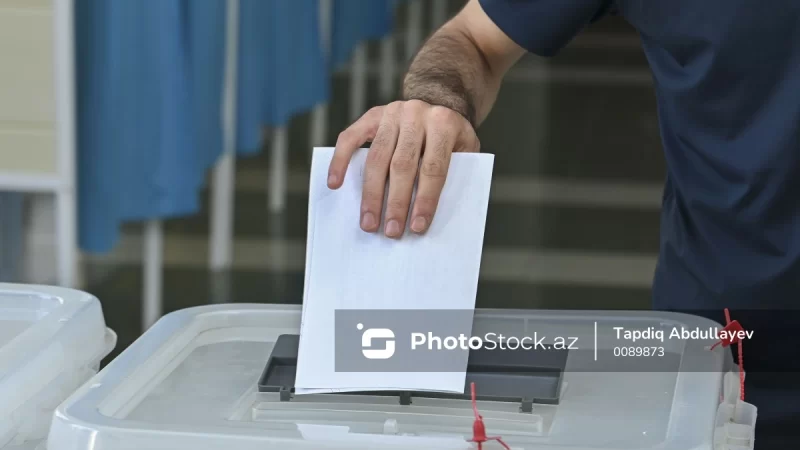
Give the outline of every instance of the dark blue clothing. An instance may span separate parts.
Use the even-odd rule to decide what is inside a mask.
[[[551,57],[590,22],[613,7],[638,30],[653,73],[668,173],[664,198],[661,254],[655,281],[654,298],[657,307],[684,308],[689,303],[705,308],[800,305],[800,3],[796,0],[777,0],[767,3],[755,0],[619,0],[613,3],[603,0],[480,0],[485,11],[507,35],[530,52]]]
[[[660,255],[652,290],[655,309],[695,309],[709,311],[755,309],[799,309],[800,301],[800,0],[623,0],[479,0],[486,13],[513,40],[534,54],[552,56],[592,21],[613,10],[638,29],[653,75],[668,173],[663,200]],[[761,341],[760,351],[745,344],[745,354],[757,354],[755,360],[798,359],[797,344]],[[797,333],[798,311],[791,314],[766,314],[764,321],[753,325]],[[759,404],[759,413],[785,415],[776,404]]]

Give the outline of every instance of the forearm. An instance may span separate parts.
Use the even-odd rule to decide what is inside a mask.
[[[454,21],[449,23],[432,35],[415,57],[405,77],[403,85],[403,96],[405,100],[421,100],[434,105],[445,106],[458,112],[467,118],[476,128],[486,117],[494,104],[504,74],[493,71],[491,64],[474,39],[458,22]]]

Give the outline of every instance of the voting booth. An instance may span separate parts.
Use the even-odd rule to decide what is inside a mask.
[[[265,382],[277,341],[290,354],[294,345],[288,337],[300,333],[301,307],[279,305],[216,305],[179,311],[165,317],[57,409],[48,440],[48,450],[219,449],[434,449],[477,448],[471,440],[474,412],[469,397],[412,393],[349,393],[296,395],[292,390],[291,360],[283,369],[276,386]],[[553,398],[541,398],[520,390],[505,398],[479,395],[499,388],[492,384],[491,368],[472,367],[466,376],[476,376],[478,395],[476,404],[489,435],[498,436],[512,449],[619,449],[728,450],[752,448],[752,417],[732,417],[727,413],[737,408],[738,376],[724,376],[732,366],[730,352],[704,339],[665,339],[662,344],[646,343],[664,351],[657,364],[630,357],[641,344],[618,338],[615,329],[709,329],[719,325],[695,316],[644,311],[606,313],[508,310],[475,310],[473,335],[501,329],[507,336],[540,335],[546,344],[558,337],[577,338],[554,377],[559,378]],[[501,448],[497,442],[487,442],[483,448]],[[514,375],[523,378],[532,374],[523,371]]]
[[[109,354],[116,344],[116,335],[106,328],[99,300],[85,293],[61,288],[0,284],[0,450],[31,450],[44,448],[43,439],[47,436],[55,408],[96,373],[103,358]]]

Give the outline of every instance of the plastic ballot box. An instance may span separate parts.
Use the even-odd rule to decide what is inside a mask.
[[[351,392],[296,395],[293,385],[302,308],[283,305],[214,305],[175,312],[165,317],[57,409],[48,441],[48,450],[120,450],[409,449],[473,449],[473,426],[477,409],[488,435],[499,436],[510,449],[609,450],[625,449],[706,450],[752,448],[754,416],[743,415],[735,397],[737,388],[730,348],[713,347],[713,339],[668,338],[672,330],[706,330],[720,325],[691,315],[653,312],[622,312],[475,310],[472,335],[487,341],[501,333],[506,339],[506,354],[470,349],[464,393],[406,392]],[[623,331],[652,329],[665,330],[664,339],[627,340]],[[484,449],[502,448],[498,441],[483,442]],[[474,382],[478,394],[473,405],[470,389]],[[395,348],[405,345],[398,334]]]
[[[106,327],[100,303],[97,299],[83,292],[52,287],[0,284],[0,450],[29,450],[44,448],[43,439],[47,436],[55,408],[97,372],[102,359],[109,354],[116,344],[116,335]]]

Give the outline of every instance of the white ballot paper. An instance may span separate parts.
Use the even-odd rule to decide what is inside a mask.
[[[310,182],[305,282],[295,387],[295,394],[390,390],[429,391],[460,393],[464,391],[467,359],[463,361],[463,369],[444,372],[415,371],[413,366],[402,372],[361,372],[338,370],[335,363],[336,310],[459,310],[474,311],[494,158],[491,154],[453,153],[445,184],[433,222],[425,234],[420,236],[408,232],[400,239],[388,239],[382,232],[368,233],[360,229],[359,223],[363,176],[367,149],[359,149],[353,157],[341,188],[333,191],[327,187],[328,170],[334,148],[316,148],[313,155]],[[471,332],[471,324],[462,332],[468,337]],[[397,347],[411,342],[394,342]]]

